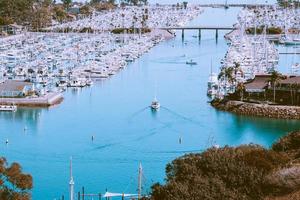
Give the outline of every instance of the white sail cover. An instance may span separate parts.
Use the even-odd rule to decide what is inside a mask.
[[[126,197],[130,197],[137,196],[137,194],[130,194],[116,193],[106,192],[103,197],[105,198],[106,197],[122,197],[122,196]]]

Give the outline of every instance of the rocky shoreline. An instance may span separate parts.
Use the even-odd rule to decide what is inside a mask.
[[[280,119],[295,119],[300,120],[300,107],[294,106],[288,106],[274,105],[264,104],[250,103],[238,101],[219,101],[215,100],[211,102],[212,106],[219,110],[230,112],[240,115],[255,116],[260,117],[264,117]]]

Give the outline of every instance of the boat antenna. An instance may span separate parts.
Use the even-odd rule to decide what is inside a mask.
[[[141,163],[139,163],[138,176],[138,200],[141,199],[142,187],[142,174],[143,172]]]
[[[69,184],[70,190],[70,200],[74,200],[74,182],[72,172],[72,157],[70,157],[70,180]]]

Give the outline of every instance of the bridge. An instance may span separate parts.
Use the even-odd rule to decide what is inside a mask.
[[[236,29],[235,27],[231,26],[190,26],[186,27],[166,27],[160,28],[158,29],[170,31],[173,30],[181,30],[182,32],[182,38],[184,38],[185,29],[186,30],[198,30],[198,37],[201,38],[201,30],[215,30],[216,32],[216,38],[218,38],[218,31],[221,30],[226,30],[231,31]]]
[[[274,6],[270,4],[197,4],[201,7],[217,8],[222,8],[237,7],[243,7],[241,8],[250,7],[259,7]]]

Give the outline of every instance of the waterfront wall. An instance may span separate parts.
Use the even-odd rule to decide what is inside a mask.
[[[40,97],[36,97],[28,98],[30,97],[22,98],[0,98],[0,104],[10,105],[13,104],[18,106],[29,107],[47,107],[55,105],[60,103],[63,101],[63,97],[61,93],[49,93],[45,95]]]
[[[238,101],[219,101],[215,100],[211,102],[212,106],[219,110],[230,112],[240,115],[256,116],[260,117],[264,117],[282,119],[300,119],[300,107],[294,106],[287,106],[275,105],[261,104],[249,103]]]

